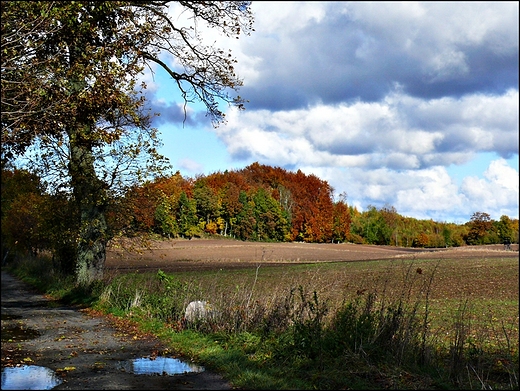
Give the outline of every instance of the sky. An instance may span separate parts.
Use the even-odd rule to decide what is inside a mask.
[[[343,193],[348,204],[362,211],[370,207],[392,206],[403,216],[464,224],[476,212],[488,213],[495,221],[503,215],[519,219],[519,2],[257,2],[253,1],[254,29],[250,36],[229,40],[199,26],[199,32],[211,43],[231,50],[238,62],[235,70],[244,83],[238,94],[248,101],[245,112],[223,105],[227,122],[214,129],[200,105],[189,106],[187,122],[183,124],[182,102],[169,76],[160,70],[146,76],[149,104],[159,115],[153,125],[159,129],[164,146],[160,150],[183,176],[190,177],[243,168],[255,162],[262,164],[315,175],[332,186],[336,200]]]

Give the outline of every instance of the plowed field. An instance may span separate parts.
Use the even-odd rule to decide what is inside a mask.
[[[126,239],[112,243],[107,254],[106,269],[123,271],[136,270],[144,271],[161,269],[166,272],[195,270],[228,269],[246,268],[259,264],[272,266],[299,263],[338,262],[348,262],[402,258],[431,259],[505,258],[518,258],[518,244],[511,245],[511,250],[506,250],[503,245],[469,246],[452,248],[422,249],[386,246],[346,244],[274,243],[246,242],[228,239],[179,239],[141,242]]]

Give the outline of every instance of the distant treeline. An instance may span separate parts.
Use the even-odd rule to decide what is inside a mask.
[[[262,241],[343,242],[411,247],[443,247],[486,244],[518,243],[518,220],[504,215],[496,222],[486,212],[475,212],[468,223],[459,224],[417,219],[401,216],[392,205],[379,208],[372,206],[361,212],[348,204],[345,196],[334,199],[333,190],[329,184],[315,176],[254,163],[242,169],[215,173],[194,178],[184,178],[178,172],[170,177],[162,177],[132,187],[123,194],[110,198],[105,206],[110,238],[116,236],[133,236],[152,233],[164,236],[189,238],[210,235],[219,235],[243,240]],[[76,239],[79,219],[73,196],[70,192],[47,193],[37,175],[21,170],[2,170],[2,247],[28,251],[50,250],[63,257]]]

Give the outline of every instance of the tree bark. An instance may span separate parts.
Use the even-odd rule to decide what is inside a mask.
[[[69,132],[70,140],[70,160],[69,171],[74,195],[80,215],[80,221],[77,245],[76,274],[76,281],[78,285],[87,286],[96,280],[102,279],[106,257],[107,227],[105,218],[106,192],[104,184],[96,175],[94,164],[93,145],[88,139],[91,129],[91,125],[85,125]]]

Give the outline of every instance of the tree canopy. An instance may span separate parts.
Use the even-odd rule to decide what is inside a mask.
[[[223,102],[243,108],[244,100],[235,94],[243,83],[234,70],[235,59],[230,52],[204,41],[197,31],[198,24],[203,23],[231,38],[251,32],[253,20],[249,2],[235,1],[184,1],[180,2],[158,1],[6,1],[1,3],[2,27],[1,33],[2,71],[1,81],[2,165],[23,155],[32,148],[41,175],[58,174],[61,186],[69,187],[76,202],[80,220],[76,254],[78,283],[89,283],[102,275],[108,233],[105,218],[107,191],[115,185],[123,172],[138,173],[143,162],[151,163],[151,168],[156,168],[163,159],[157,152],[158,140],[156,130],[151,128],[151,114],[146,109],[144,94],[145,84],[137,85],[142,72],[156,64],[165,69],[187,105],[196,101],[202,102],[215,127],[226,119],[219,104]],[[172,6],[189,15],[186,23],[180,26],[170,12]],[[164,60],[168,56],[174,59],[171,65]],[[144,154],[150,159],[139,160]]]
[[[243,107],[244,101],[239,96],[231,97],[229,90],[237,90],[243,84],[234,71],[235,60],[230,53],[211,44],[204,44],[196,29],[196,24],[201,21],[229,36],[247,33],[252,29],[252,15],[249,9],[249,2],[178,2],[185,11],[192,13],[193,25],[177,27],[169,14],[170,2],[164,1],[123,2],[119,1],[88,2],[2,1],[2,145],[18,153],[31,144],[35,137],[46,135],[60,136],[66,126],[87,120],[96,123],[95,134],[90,136],[96,141],[109,143],[120,136],[123,127],[130,124],[136,126],[142,125],[142,100],[136,98],[136,81],[140,73],[152,63],[158,64],[168,72],[187,103],[197,100],[203,103],[215,124],[224,120],[224,114],[217,104],[219,100]],[[169,65],[160,57],[166,54],[174,56],[175,64]]]

